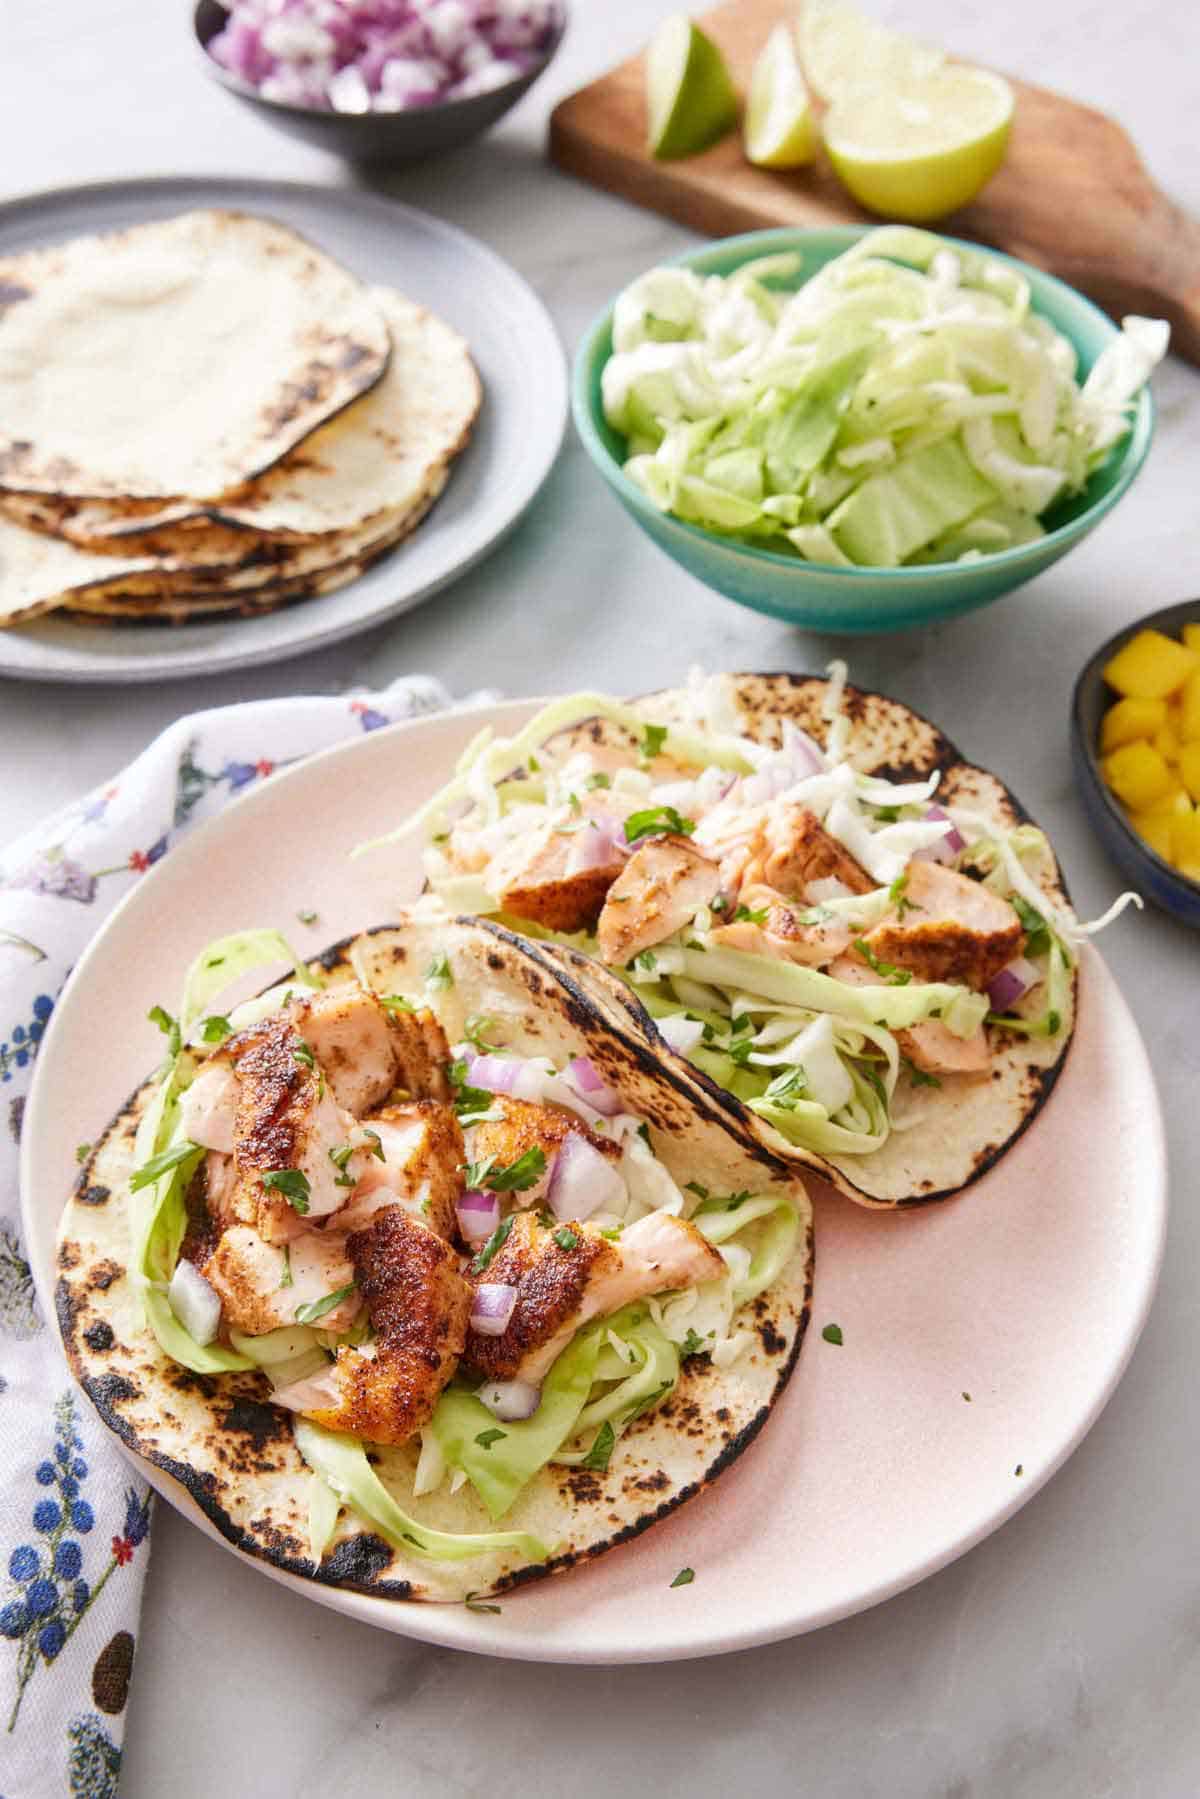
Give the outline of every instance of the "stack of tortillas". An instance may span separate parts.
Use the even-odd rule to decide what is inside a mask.
[[[253,614],[343,585],[412,531],[444,487],[452,461],[467,442],[480,402],[479,382],[466,344],[449,326],[393,289],[367,287],[321,251],[278,222],[232,212],[205,210],[0,260],[0,625],[11,625],[58,608],[116,617],[184,619],[232,611]]]

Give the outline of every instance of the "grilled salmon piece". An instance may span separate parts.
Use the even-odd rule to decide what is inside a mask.
[[[710,933],[710,940],[718,945],[816,968],[823,968],[849,948],[854,934],[848,926],[831,917],[812,924],[803,924],[796,911],[768,888],[743,887],[738,903],[755,913],[766,911],[763,920],[743,919],[719,926]]]
[[[839,840],[826,830],[812,811],[794,802],[771,807],[758,831],[743,870],[743,884],[762,884],[786,899],[810,900],[809,887],[811,882],[836,879],[851,893],[865,894],[877,885]]]
[[[424,1008],[411,1011],[386,1011],[395,1058],[394,1086],[413,1098],[446,1102],[452,1097],[447,1071],[451,1059],[449,1045],[443,1028],[431,1010]]]
[[[602,959],[613,966],[624,966],[642,951],[664,940],[688,923],[721,890],[720,868],[684,835],[664,834],[643,839],[610,889],[597,928]]]
[[[538,1385],[575,1332],[593,1318],[611,1315],[635,1299],[666,1291],[691,1287],[724,1276],[726,1263],[693,1225],[667,1213],[649,1213],[612,1241],[578,1221],[545,1230],[531,1210],[515,1215],[509,1236],[477,1281],[517,1287],[517,1298],[510,1321],[502,1336],[491,1337],[469,1331],[465,1358],[491,1380],[517,1379]]]
[[[339,1171],[329,1153],[344,1141],[355,1120],[337,1104],[332,1091],[313,1062],[289,1011],[273,1015],[229,1039],[221,1051],[237,1075],[233,1150],[236,1184],[227,1209],[242,1222],[253,1224],[268,1242],[288,1241],[313,1222],[338,1210],[346,1194],[337,1184]],[[280,1191],[263,1187],[263,1175],[295,1170],[304,1176],[309,1190],[295,1205]]]
[[[445,1240],[452,1241],[456,1230],[456,1206],[463,1189],[462,1168],[466,1157],[462,1129],[452,1108],[428,1099],[386,1108],[362,1120],[347,1140],[355,1146],[345,1171],[354,1183],[336,1217],[337,1226],[344,1230],[359,1230],[387,1205],[398,1205]]]
[[[488,884],[508,914],[567,934],[591,929],[600,915],[608,890],[624,868],[625,856],[606,838],[599,842],[600,861],[587,865],[583,834],[597,829],[583,820],[566,832],[545,823],[495,859],[489,871]]]
[[[225,1322],[250,1335],[260,1335],[281,1327],[296,1325],[296,1310],[353,1284],[355,1278],[344,1233],[308,1231],[286,1246],[268,1244],[250,1226],[238,1224],[226,1229],[200,1271],[221,1297]],[[337,1332],[350,1327],[361,1305],[360,1295],[355,1290],[320,1319],[321,1328]]]
[[[1025,941],[1023,927],[1011,904],[979,883],[938,863],[914,859],[905,872],[902,900],[895,914],[886,917],[865,936],[866,944],[877,958],[907,969],[923,981],[954,981],[983,992],[999,972],[1020,953]]]
[[[382,1103],[396,1084],[397,1062],[396,1046],[388,1015],[374,994],[355,984],[340,985],[293,1001],[289,1008],[295,1027],[319,1065],[337,1104],[358,1118]]]
[[[495,1115],[468,1128],[469,1158],[477,1164],[492,1156],[499,1167],[509,1167],[532,1149],[541,1149],[545,1158],[545,1170],[537,1182],[513,1195],[511,1203],[523,1208],[536,1204],[549,1186],[555,1157],[570,1134],[581,1136],[614,1164],[620,1161],[621,1151],[619,1144],[592,1130],[578,1115],[562,1107],[495,1095],[488,1110]]]
[[[991,1066],[991,1051],[983,1024],[970,1038],[957,1037],[938,1019],[926,1019],[914,1026],[894,1032],[901,1053],[919,1069],[932,1074],[971,1075],[987,1073]],[[833,977],[851,984],[882,985],[884,979],[855,955],[837,959],[826,971]]]
[[[459,1270],[459,1257],[445,1241],[396,1206],[378,1212],[367,1227],[349,1235],[348,1249],[358,1287],[375,1331],[375,1342],[360,1348],[341,1346],[328,1370],[275,1392],[274,1401],[304,1414],[325,1428],[354,1434],[374,1443],[400,1445],[429,1421],[441,1392],[454,1373],[465,1342],[472,1295]]]

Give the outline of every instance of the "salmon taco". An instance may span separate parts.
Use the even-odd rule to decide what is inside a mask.
[[[714,1480],[755,1438],[793,1370],[808,1318],[812,1277],[812,1216],[802,1179],[680,1069],[663,1065],[626,1021],[612,1020],[558,960],[492,923],[448,919],[436,905],[300,963],[275,931],[248,932],[210,945],[187,971],[179,1012],[151,1012],[168,1039],[166,1063],[132,1097],[91,1151],[61,1222],[57,1310],[68,1359],[103,1420],[129,1447],[177,1481],[228,1542],[289,1572],[395,1599],[463,1601],[567,1568],[639,1533]],[[234,988],[255,985],[287,969],[257,996],[225,1010]]]
[[[853,1200],[887,1208],[948,1197],[980,1175],[1013,1143],[1047,1101],[1073,1037],[1080,941],[1099,925],[1078,925],[1050,842],[998,778],[969,763],[933,725],[896,701],[848,686],[840,663],[826,679],[780,675],[714,677],[628,703],[586,692],[551,703],[510,740],[484,733],[467,749],[453,778],[400,832],[421,830],[429,889],[451,910],[492,917],[544,945],[605,1010],[779,1155],[818,1172]]]

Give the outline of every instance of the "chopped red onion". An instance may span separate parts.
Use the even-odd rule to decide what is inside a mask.
[[[469,1085],[490,1092],[508,1095],[513,1095],[524,1065],[520,1059],[489,1054],[472,1056],[469,1060],[467,1079]]]
[[[167,1289],[168,1302],[176,1317],[197,1344],[205,1346],[213,1342],[219,1329],[222,1306],[217,1292],[188,1259],[180,1258]]]
[[[1017,958],[998,973],[988,987],[988,997],[993,1011],[1000,1013],[1006,1012],[1027,992],[1041,981],[1042,975],[1035,965],[1024,958]]]
[[[478,1391],[477,1396],[486,1409],[502,1421],[520,1421],[532,1416],[539,1406],[541,1395],[540,1387],[517,1379],[506,1382],[490,1383]]]
[[[472,1245],[486,1242],[500,1224],[500,1203],[497,1195],[490,1192],[468,1190],[457,1204],[456,1211],[460,1229],[465,1240]]]
[[[656,1029],[676,1053],[686,1056],[696,1047],[703,1035],[703,1023],[689,1019],[682,1014],[674,1014],[656,1019]]]
[[[554,1160],[547,1192],[547,1203],[557,1219],[583,1222],[596,1211],[605,1208],[622,1210],[627,1198],[624,1182],[609,1162],[587,1139],[573,1131],[565,1139]]]
[[[484,1282],[475,1288],[469,1320],[470,1328],[480,1335],[494,1337],[502,1336],[510,1321],[517,1301],[517,1289],[514,1285]]]
[[[949,813],[943,808],[935,804],[929,804],[923,815],[925,822],[945,823],[949,828],[941,839],[914,853],[912,860],[925,860],[950,864],[966,846],[966,840],[954,825]]]
[[[571,833],[565,873],[570,876],[609,866],[619,865],[630,852],[631,846],[625,842],[623,822],[610,814],[601,813],[591,815]]]
[[[562,0],[337,0],[227,0],[227,20],[207,47],[216,62],[269,98],[321,110],[390,111],[437,104],[488,91],[518,78],[546,54],[562,25]]]
[[[620,1097],[603,1079],[589,1058],[580,1057],[574,1059],[567,1065],[566,1076],[569,1083],[583,1100],[594,1110],[607,1117],[616,1116],[622,1109],[623,1103]]]

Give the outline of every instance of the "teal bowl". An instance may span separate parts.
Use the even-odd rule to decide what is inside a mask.
[[[1046,535],[1038,541],[964,562],[890,568],[844,568],[817,564],[705,530],[663,513],[623,474],[624,440],[604,422],[601,395],[601,374],[612,352],[612,302],[585,335],[574,364],[572,400],[575,423],[587,453],[624,507],[659,547],[701,581],[739,604],[800,626],[837,633],[883,633],[961,614],[995,601],[1039,574],[1092,531],[1125,493],[1147,457],[1153,431],[1153,404],[1148,388],[1139,397],[1129,431],[1080,493],[1055,505],[1045,517]],[[749,260],[786,251],[800,252],[801,269],[785,286],[796,287],[863,236],[868,227],[834,227],[817,230],[772,229],[719,240],[674,261],[699,273],[728,275]],[[1058,279],[996,251],[988,253],[1022,273],[1030,285],[1033,307],[1075,345],[1081,379],[1119,332],[1111,320],[1088,300]],[[980,246],[945,240],[971,251]]]

